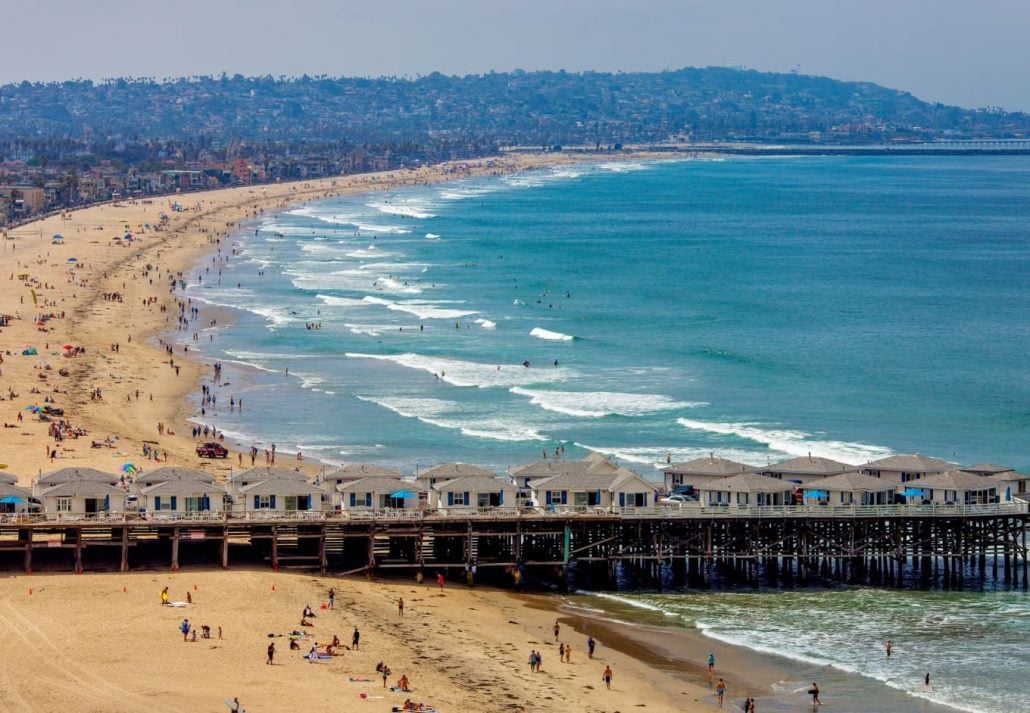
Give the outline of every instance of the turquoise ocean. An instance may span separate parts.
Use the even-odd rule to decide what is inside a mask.
[[[566,459],[599,451],[651,478],[661,477],[657,465],[713,452],[756,465],[808,453],[857,464],[895,452],[917,452],[967,463],[990,461],[1030,470],[1030,159],[1018,157],[830,157],[595,163],[319,201],[261,217],[222,245],[228,262],[208,259],[190,274],[188,297],[233,313],[188,343],[206,359],[223,363],[229,381],[203,419],[243,445],[303,453],[330,463],[370,461],[411,471],[457,460],[505,469],[564,446]],[[838,590],[820,593],[627,595],[621,617],[650,617],[838,673],[855,694],[894,687],[917,707],[926,697],[970,711],[1030,710],[1030,606],[1025,594],[1000,592],[927,594]],[[877,653],[885,637],[911,652],[885,669]],[[912,691],[925,669],[933,671],[935,692]],[[244,401],[243,413],[227,409],[229,395]],[[788,709],[794,692],[774,692]]]

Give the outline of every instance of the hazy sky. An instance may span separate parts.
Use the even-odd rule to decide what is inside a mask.
[[[0,82],[129,76],[167,77],[195,74],[375,75],[460,74],[514,69],[647,70],[724,64],[871,81],[912,92],[922,99],[972,107],[991,106],[1030,111],[1030,0],[167,0],[11,0],[0,15]]]

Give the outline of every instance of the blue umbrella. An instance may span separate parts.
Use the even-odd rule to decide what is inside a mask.
[[[920,497],[924,495],[924,490],[919,488],[915,488],[909,487],[900,494],[905,497]]]
[[[827,491],[813,490],[805,493],[804,498],[823,498],[828,496]]]
[[[0,504],[11,504],[24,503],[28,501],[24,498],[13,496],[8,496],[0,499]]]
[[[414,493],[410,491],[405,490],[401,490],[390,494],[390,498],[407,498],[414,497]]]

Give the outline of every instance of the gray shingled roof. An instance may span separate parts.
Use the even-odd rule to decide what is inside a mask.
[[[620,469],[612,473],[570,473],[557,475],[534,483],[534,488],[541,490],[558,490],[581,491],[604,490],[610,491],[617,490],[619,486],[631,479],[639,479],[649,487],[654,488],[655,486],[642,479],[637,474],[625,469]]]
[[[1011,467],[992,463],[980,463],[972,465],[961,467],[960,470],[977,474],[992,475],[1014,470]]]
[[[377,477],[402,478],[401,473],[375,464],[357,463],[346,465],[340,468],[327,473],[323,478],[324,481],[335,481],[356,480],[369,477]]]
[[[171,480],[190,480],[208,482],[214,482],[214,476],[204,471],[188,468],[174,467],[164,467],[151,471],[146,472],[135,478],[135,482],[140,485],[150,485]]]
[[[140,493],[145,496],[150,495],[169,496],[174,495],[191,497],[225,493],[225,489],[221,485],[189,478],[180,478],[161,482],[142,489]]]
[[[84,479],[60,483],[43,491],[40,497],[74,497],[97,498],[107,497],[118,498],[124,498],[126,492],[109,484],[95,480]]]
[[[729,476],[747,472],[752,472],[757,469],[745,464],[716,456],[712,455],[685,462],[676,463],[663,468],[663,472],[677,475],[718,476]]]
[[[15,475],[8,473],[4,472],[0,474],[0,484],[9,484],[14,485],[19,482],[19,478]]]
[[[68,467],[47,473],[41,476],[38,481],[38,485],[53,485],[76,481],[90,481],[113,484],[119,481],[119,475],[85,467]]]
[[[593,453],[581,460],[543,460],[518,467],[511,471],[511,475],[516,478],[544,478],[567,474],[584,474],[588,473],[599,474],[610,473],[618,471],[619,467],[600,454]]]
[[[755,473],[745,473],[715,480],[702,486],[701,490],[713,490],[727,492],[768,493],[788,492],[792,490],[793,485],[782,480]]]
[[[958,464],[918,454],[900,454],[869,462],[861,467],[865,470],[880,470],[913,473],[937,473],[958,468]]]
[[[377,494],[388,494],[402,490],[416,491],[414,483],[395,477],[375,477],[371,476],[342,483],[336,488],[340,492],[369,492]]]
[[[308,495],[322,495],[323,491],[307,481],[281,478],[276,478],[250,484],[239,489],[239,493],[246,496],[259,495],[295,496]]]
[[[997,481],[960,470],[950,470],[945,472],[930,475],[908,484],[916,488],[926,488],[956,490],[960,491],[997,489],[998,485]]]
[[[895,489],[895,485],[875,477],[859,472],[849,472],[817,480],[801,486],[804,490],[821,490],[839,492],[875,492]]]
[[[496,477],[497,474],[492,471],[478,466],[462,463],[449,463],[438,465],[422,471],[419,475],[420,478],[452,479],[455,478],[473,476]]]
[[[302,472],[284,468],[260,466],[248,469],[233,475],[231,479],[232,483],[255,483],[260,481],[275,480],[285,480],[302,481],[307,482],[307,476]]]
[[[437,482],[432,488],[439,492],[466,490],[473,491],[515,489],[512,484],[495,476],[474,475],[456,478],[441,482]]]
[[[27,500],[31,497],[31,492],[29,489],[20,487],[19,486],[4,482],[5,483],[0,483],[0,498],[12,496],[23,498]]]
[[[790,459],[755,469],[762,473],[773,473],[815,475],[835,475],[853,470],[854,466],[828,458],[814,457],[809,455]]]
[[[1025,480],[1030,480],[1030,474],[1024,473],[1013,470],[1009,470],[986,476],[986,477],[992,480],[1000,482],[1013,482]]]

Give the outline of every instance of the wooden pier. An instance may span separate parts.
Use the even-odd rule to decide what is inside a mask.
[[[58,521],[35,518],[0,519],[0,567],[9,570],[61,570],[88,571],[220,566],[265,563],[273,569],[300,568],[326,574],[445,572],[449,578],[470,576],[503,586],[608,589],[626,587],[794,586],[834,582],[888,586],[958,588],[997,585],[1027,588],[1029,580],[1027,543],[1028,503],[1016,502],[971,506],[938,506],[596,509],[536,512],[499,509],[459,511],[390,511],[346,514],[286,513],[276,517],[216,516],[195,515],[174,519],[145,519],[131,515]]]

